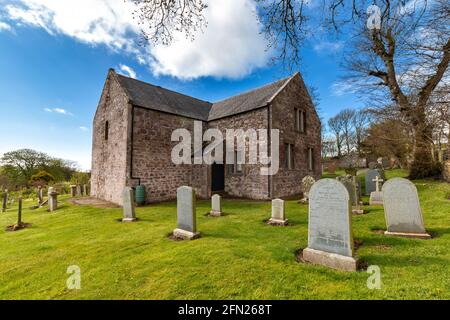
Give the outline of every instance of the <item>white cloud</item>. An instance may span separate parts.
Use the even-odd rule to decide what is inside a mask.
[[[332,84],[330,88],[332,95],[337,96],[342,96],[348,94],[355,93],[356,89],[354,84],[347,81],[337,81]]]
[[[344,43],[341,41],[319,41],[313,45],[313,48],[316,52],[321,53],[334,53],[340,51],[343,47]]]
[[[134,79],[138,78],[137,77],[137,75],[135,71],[130,67],[126,65],[122,64],[120,64],[119,67],[120,70],[126,74],[124,75],[126,75]]]
[[[160,46],[150,49],[154,59],[151,63],[152,68],[156,74],[172,75],[181,78],[193,78],[207,76],[238,78],[246,75],[256,68],[265,66],[268,58],[266,41],[260,33],[260,26],[255,17],[256,6],[253,0],[215,0],[210,2],[205,14],[209,26],[203,32],[199,32],[193,42],[179,34],[176,38],[176,42],[166,47]]]
[[[57,113],[59,114],[72,116],[74,115],[70,112],[64,109],[60,108],[45,108],[44,111],[51,113]]]
[[[82,131],[87,132],[89,129],[88,128],[84,126],[80,126],[79,129]]]
[[[200,30],[194,42],[189,41],[181,34],[175,34],[176,41],[168,46],[148,46],[144,48],[137,44],[141,29],[132,15],[135,6],[130,1],[102,0],[18,0],[11,4],[4,6],[8,18],[19,23],[42,28],[50,34],[64,34],[84,43],[95,45],[104,45],[118,52],[132,54],[140,64],[149,66],[154,73],[168,75],[186,79],[208,76],[236,78],[244,76],[256,68],[265,66],[268,60],[265,38],[260,33],[260,26],[255,16],[256,7],[255,0],[207,0],[209,6],[205,13],[209,25],[202,34]]]
[[[0,31],[5,30],[5,31],[9,31],[12,30],[12,27],[8,24],[5,22],[0,21]]]

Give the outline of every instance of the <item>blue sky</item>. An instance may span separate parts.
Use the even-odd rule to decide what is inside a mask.
[[[245,15],[245,7],[238,12],[226,5],[210,9],[210,29],[195,43],[180,42],[167,48],[143,48],[136,45],[136,32],[129,19],[110,12],[123,12],[124,8],[116,7],[122,1],[104,0],[79,0],[75,10],[69,6],[72,1],[38,0],[0,1],[0,154],[20,148],[30,148],[45,152],[53,156],[77,161],[81,168],[86,170],[90,168],[92,121],[108,69],[112,67],[124,74],[131,74],[142,80],[209,101],[216,101],[275,80],[290,74],[280,67],[269,63],[269,53],[264,52],[264,40],[258,38],[256,21],[235,26],[236,30],[227,28],[227,15]],[[344,107],[359,107],[363,103],[343,85],[340,77],[346,73],[339,67],[344,42],[326,39],[315,39],[307,44],[302,53],[303,62],[301,72],[307,84],[317,87],[320,95],[322,116],[326,119]],[[89,4],[99,5],[94,14],[86,18],[84,14]],[[226,0],[230,2],[237,1],[251,7],[253,0]],[[238,21],[248,21],[245,16]],[[62,1],[67,6],[59,6]]]

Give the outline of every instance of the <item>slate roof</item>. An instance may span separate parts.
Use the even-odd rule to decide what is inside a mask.
[[[253,90],[221,101],[214,103],[207,102],[157,86],[137,80],[118,74],[116,74],[120,83],[127,93],[132,104],[142,107],[205,121],[215,120],[253,110],[268,105],[276,94],[285,86],[292,77],[286,78]]]

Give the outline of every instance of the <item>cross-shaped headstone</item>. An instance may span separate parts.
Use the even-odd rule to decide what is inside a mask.
[[[384,181],[382,178],[381,180],[379,176],[376,176],[376,178],[372,180],[372,181],[376,183],[376,192],[380,192],[380,183]]]

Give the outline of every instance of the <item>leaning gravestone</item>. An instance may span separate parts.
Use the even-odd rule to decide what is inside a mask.
[[[303,250],[303,259],[308,262],[327,266],[335,269],[347,271],[356,271],[357,267],[357,261],[353,256],[353,241],[351,221],[351,210],[349,193],[343,184],[334,179],[322,179],[315,183],[310,192],[308,234],[308,248]]]
[[[302,180],[302,189],[303,197],[300,201],[300,203],[307,203],[309,198],[309,193],[311,188],[316,181],[315,181],[314,177],[307,175]]]
[[[57,197],[58,193],[55,191],[53,187],[49,187],[48,190],[48,203],[49,211],[52,212],[56,210],[57,208]]]
[[[122,193],[123,199],[123,216],[122,222],[133,222],[137,220],[136,218],[135,211],[134,194],[134,190],[130,187],[125,187],[123,190],[123,195]]]
[[[210,215],[213,216],[218,217],[222,215],[221,202],[221,196],[217,194],[216,194],[211,197],[212,210],[210,211]]]
[[[183,186],[177,189],[177,228],[173,232],[173,236],[176,238],[186,240],[192,240],[200,237],[200,235],[197,231],[196,226],[196,197],[195,192],[192,187]]]
[[[374,180],[377,176],[384,180],[386,180],[384,174],[384,172],[380,169],[369,169],[366,174],[365,179],[365,187],[366,195],[370,195],[372,192],[376,191],[376,184]]]
[[[417,189],[411,181],[403,178],[394,178],[389,180],[384,184],[382,189],[384,202],[385,220],[386,218],[387,228],[386,235],[391,235],[405,237],[411,237],[427,239],[431,237],[426,231],[424,225],[422,213],[418,196]]]
[[[350,202],[352,206],[352,213],[355,214],[364,214],[364,210],[361,208],[359,192],[357,184],[357,178],[351,175],[345,175],[347,176],[342,176],[335,178],[344,185],[348,192],[350,197]]]
[[[272,214],[270,219],[269,219],[268,223],[272,225],[285,226],[288,224],[288,220],[285,217],[285,203],[283,200],[279,199],[276,199],[272,200]]]

